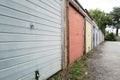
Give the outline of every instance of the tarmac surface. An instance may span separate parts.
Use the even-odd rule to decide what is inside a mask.
[[[103,45],[98,46],[94,53],[93,54],[92,58],[91,56],[90,59],[88,61],[89,64],[88,73],[90,75],[90,79],[88,80],[120,80],[120,42],[106,42],[102,44]]]

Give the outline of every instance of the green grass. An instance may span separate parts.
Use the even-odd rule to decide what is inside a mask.
[[[71,65],[69,66],[67,70],[63,70],[65,71],[59,73],[48,79],[49,80],[84,80],[89,77],[86,73],[86,69],[88,66],[87,62],[88,58],[92,55],[93,51],[89,52],[91,53],[85,54],[85,55],[81,57],[82,58],[76,61]]]

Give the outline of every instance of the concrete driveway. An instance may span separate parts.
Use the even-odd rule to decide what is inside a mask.
[[[106,42],[104,43],[97,48],[97,49],[93,55],[88,61],[89,65],[90,65],[89,68],[88,72],[91,78],[88,80],[120,80],[120,42]]]

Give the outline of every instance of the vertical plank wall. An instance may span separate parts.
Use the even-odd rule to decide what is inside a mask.
[[[92,25],[87,19],[86,21],[86,52],[87,54],[90,50],[91,52],[92,46]]]

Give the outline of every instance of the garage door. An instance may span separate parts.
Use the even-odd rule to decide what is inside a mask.
[[[62,0],[0,0],[0,80],[35,80],[35,75],[37,78],[36,74],[40,75],[39,79],[41,80],[46,79],[52,75],[60,70],[61,70],[61,61],[62,51],[61,47],[62,41],[61,35],[62,37],[62,30],[61,32],[62,22],[61,23],[62,14],[61,16],[62,10],[61,6],[62,4]]]
[[[84,17],[74,8],[70,5],[69,8],[69,62],[70,64],[74,62],[74,61],[78,59],[83,55],[84,47]]]

